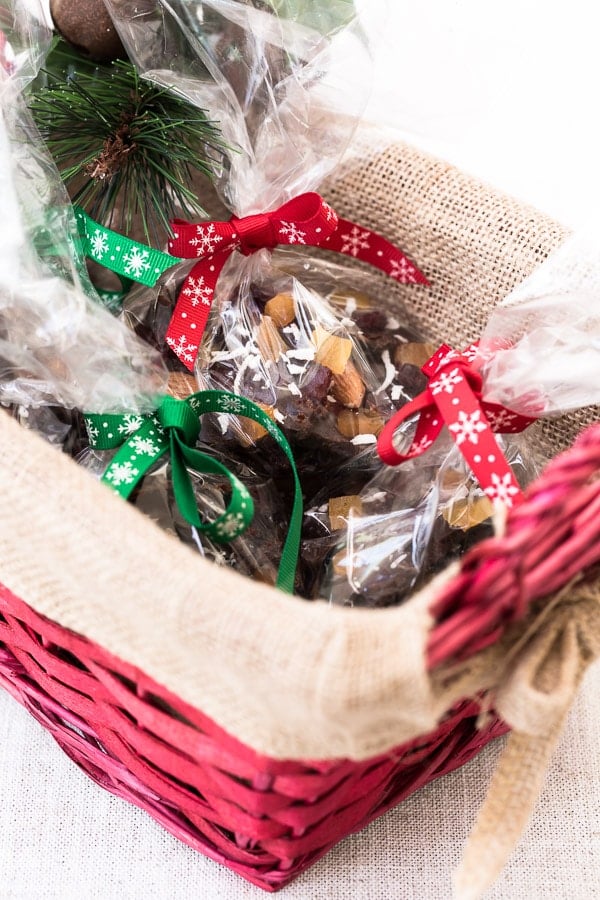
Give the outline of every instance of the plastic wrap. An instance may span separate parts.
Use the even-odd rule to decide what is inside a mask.
[[[305,192],[314,190],[339,162],[369,93],[370,61],[353,4],[222,0],[140,3],[105,0],[129,54],[144,76],[183,94],[218,122],[232,150],[225,153],[217,188],[221,199],[237,218],[270,211]],[[313,259],[312,252],[294,256],[263,250],[246,255],[234,250],[218,279],[209,321],[201,342],[187,326],[178,346],[166,335],[179,359],[165,349],[165,360],[170,369],[182,368],[180,360],[192,359],[199,342],[196,370],[199,387],[227,389],[245,395],[268,411],[291,439],[305,477],[312,464],[310,458],[320,447],[332,469],[364,445],[375,442],[384,421],[407,396],[395,374],[394,340],[413,341],[419,338],[396,321],[399,339],[391,337],[390,317],[368,301],[368,278],[354,269]],[[165,348],[165,335],[180,290],[198,306],[209,303],[204,277],[191,277],[189,262],[169,270],[155,289],[134,288],[124,302],[124,319],[156,347]],[[234,435],[242,446],[257,444],[256,435],[230,417],[222,416],[222,437],[227,441]],[[223,239],[218,236],[206,240],[199,252],[209,256]],[[343,306],[335,299],[346,293]]]
[[[0,403],[21,407],[20,419],[24,408],[47,406],[56,408],[106,410],[150,408],[155,394],[161,391],[166,380],[159,356],[102,308],[87,277],[70,203],[22,100],[21,90],[34,75],[48,45],[48,32],[33,5],[3,3],[0,7],[4,58],[12,60],[11,66],[0,68],[0,189],[3,205],[0,226]]]
[[[329,498],[327,509],[330,529],[336,538],[328,554],[327,564],[319,590],[322,596],[337,604],[376,607],[400,603],[415,586],[425,582],[452,561],[460,557],[475,543],[493,534],[493,505],[480,488],[457,447],[447,437],[438,441],[430,452],[397,468],[382,467],[356,496],[344,498],[346,511],[340,508],[338,498]],[[525,487],[539,474],[540,462],[526,435],[500,437],[501,446],[521,486]]]
[[[575,233],[549,259],[494,309],[481,340],[482,355],[489,358],[484,370],[484,397],[519,412],[538,416],[561,413],[600,402],[600,243],[597,229]]]
[[[328,567],[320,590],[335,603],[375,606],[400,602],[409,590],[428,578],[482,537],[492,534],[493,491],[484,492],[446,429],[437,441],[426,440],[426,451],[396,468],[383,468],[356,497],[345,498],[349,512],[341,522],[338,540],[328,548]],[[513,411],[534,419],[600,403],[600,245],[595,234],[581,233],[571,238],[493,310],[473,362],[482,374],[481,401],[505,406],[507,420]],[[542,463],[533,426],[521,435],[496,437],[519,485],[524,488],[538,474]],[[414,420],[407,419],[393,438],[402,453],[414,438]],[[446,373],[433,391],[453,393],[458,369]],[[458,441],[477,443],[477,431],[464,433]]]

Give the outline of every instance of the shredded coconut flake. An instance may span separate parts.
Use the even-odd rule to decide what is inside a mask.
[[[302,392],[298,386],[295,382],[291,382],[288,386],[289,392],[295,396],[302,396]]]
[[[351,443],[354,445],[366,445],[376,443],[377,439],[376,434],[360,434],[351,439]]]
[[[285,355],[289,358],[311,361],[314,358],[316,351],[315,347],[307,347],[303,348],[290,349]]]
[[[396,374],[396,369],[394,365],[391,361],[389,351],[385,350],[381,357],[383,363],[385,367],[385,376],[383,381],[379,388],[374,392],[376,395],[382,393],[392,382]]]
[[[387,316],[386,329],[391,330],[397,331],[400,327],[400,322],[396,318],[392,316]]]
[[[219,426],[223,435],[225,435],[228,429],[230,417],[225,414],[218,414],[217,418]]]
[[[285,421],[285,416],[278,409],[274,409],[274,417],[277,422],[282,423]]]

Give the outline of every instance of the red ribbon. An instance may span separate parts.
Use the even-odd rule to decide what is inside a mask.
[[[214,297],[217,281],[225,263],[235,249],[247,255],[262,249],[272,249],[278,245],[311,245],[342,253],[372,264],[400,283],[429,284],[420,270],[402,253],[382,236],[338,217],[334,210],[316,192],[301,194],[273,212],[238,218],[233,217],[227,222],[207,222],[195,224],[176,219],[171,223],[174,236],[169,245],[170,253],[180,258],[199,258],[199,262],[191,270],[181,289],[166,335],[166,342],[188,369],[192,370]]]
[[[441,346],[422,368],[429,380],[428,388],[392,417],[381,432],[378,441],[378,453],[383,462],[393,466],[420,455],[433,445],[445,424],[484,492],[493,501],[499,501],[509,508],[522,500],[521,489],[492,432],[518,433],[534,422],[534,418],[523,416],[501,405],[482,400],[482,378],[477,370],[482,360],[478,355],[478,344],[473,344],[461,354],[445,345]],[[394,435],[399,426],[415,414],[419,414],[415,435],[406,453],[401,453],[394,447]]]

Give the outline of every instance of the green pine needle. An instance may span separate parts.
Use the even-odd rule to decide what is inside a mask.
[[[120,210],[120,222],[111,221],[111,226],[129,235],[135,215],[139,215],[147,242],[156,243],[163,228],[170,232],[169,219],[178,213],[192,218],[204,213],[189,185],[194,171],[213,177],[225,148],[217,124],[210,121],[205,113],[171,91],[144,80],[129,62],[117,61],[107,66],[91,66],[86,61],[74,62],[73,52],[59,42],[50,58],[44,81],[34,86],[29,103],[37,125],[70,192],[74,203],[81,205],[90,216],[106,223],[116,209]]]

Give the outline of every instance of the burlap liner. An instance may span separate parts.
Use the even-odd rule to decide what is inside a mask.
[[[458,896],[477,897],[506,857],[526,819],[542,771],[583,669],[600,651],[599,591],[574,589],[555,599],[551,614],[535,612],[501,642],[460,667],[427,675],[424,650],[430,623],[428,610],[435,583],[399,608],[382,611],[346,610],[294,599],[209,564],[159,530],[70,461],[4,416],[0,417],[0,487],[4,503],[0,526],[0,580],[43,615],[94,640],[202,710],[243,743],[275,758],[367,758],[431,730],[457,699],[494,688],[497,708],[517,731],[507,748],[457,880]],[[429,291],[396,286],[374,274],[373,290],[393,304],[403,299],[414,318],[433,338],[461,346],[478,336],[489,308],[536,267],[565,236],[565,231],[553,221],[417,151],[369,134],[324,192],[340,213],[388,234],[421,265],[433,284]],[[547,425],[544,440],[557,451],[595,411]],[[499,825],[503,805],[510,803],[509,826]]]

